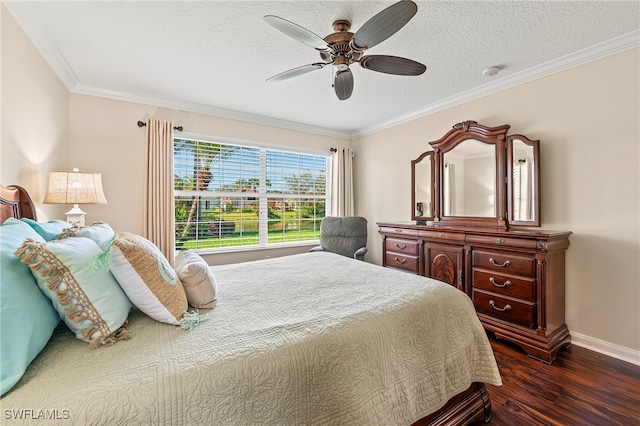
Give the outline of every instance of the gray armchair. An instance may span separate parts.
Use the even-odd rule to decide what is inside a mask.
[[[362,261],[367,250],[366,246],[367,240],[367,220],[363,217],[335,217],[327,216],[321,220],[320,241],[320,246],[312,248],[310,252],[319,251],[326,251],[335,253],[354,258]]]

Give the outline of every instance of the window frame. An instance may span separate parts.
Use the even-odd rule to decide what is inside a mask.
[[[332,154],[327,150],[289,145],[274,144],[247,140],[185,132],[173,136],[174,147],[176,140],[194,140],[216,144],[240,146],[248,148],[255,148],[260,150],[261,163],[260,167],[261,175],[267,171],[266,164],[263,171],[263,160],[266,150],[271,150],[302,155],[326,156],[326,190],[324,196],[314,195],[306,198],[314,198],[323,200],[325,204],[325,217],[330,214],[332,195]],[[267,233],[269,224],[267,212],[262,210],[262,205],[258,216],[259,240],[257,245],[197,248],[189,249],[202,254],[226,253],[235,252],[268,250],[319,245],[319,239],[289,242],[268,242]],[[200,195],[207,194],[213,197],[230,196],[237,196],[237,193],[231,193],[223,191],[214,191],[212,196],[210,191],[182,190],[176,190],[174,181],[173,188],[173,200],[174,206],[177,197]],[[266,188],[259,188],[258,197],[266,203],[269,198],[273,198]],[[286,197],[301,198],[308,194],[278,194]],[[175,156],[172,175],[174,179],[176,174],[175,161]],[[180,250],[178,239],[176,238],[175,250]]]

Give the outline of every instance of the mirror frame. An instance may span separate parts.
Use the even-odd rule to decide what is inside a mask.
[[[435,165],[436,175],[435,184],[436,202],[434,212],[434,222],[439,222],[448,225],[466,225],[486,227],[495,227],[501,229],[507,229],[506,204],[506,170],[505,165],[506,137],[510,125],[503,125],[495,127],[488,127],[469,120],[454,125],[452,129],[440,139],[429,143],[435,151]],[[496,164],[496,172],[495,217],[443,216],[444,188],[444,154],[450,151],[462,142],[470,139],[474,139],[495,146]]]
[[[429,143],[434,150],[423,153],[418,159],[412,161],[412,219],[417,221],[417,225],[424,224],[426,220],[432,220],[433,225],[440,225],[490,227],[494,229],[505,230],[510,226],[522,226],[539,227],[541,222],[540,217],[541,206],[540,199],[540,155],[539,140],[532,140],[521,134],[507,136],[510,125],[503,125],[495,127],[488,127],[469,120],[455,124],[451,130],[441,138]],[[463,141],[473,139],[495,146],[496,160],[496,172],[495,217],[449,216],[443,216],[444,196],[444,154],[450,151]],[[514,140],[520,140],[533,148],[533,169],[534,173],[532,193],[534,205],[532,221],[517,220],[508,220],[514,217],[513,186],[513,176]],[[428,155],[431,155],[434,163],[432,169],[432,217],[415,217],[415,164]]]
[[[422,154],[416,159],[411,161],[411,192],[412,212],[411,216],[413,220],[417,222],[417,224],[426,224],[427,221],[433,221],[435,208],[435,193],[434,189],[435,171],[434,151],[427,151]],[[430,183],[431,189],[430,193],[431,211],[429,216],[416,216],[416,176],[415,172],[416,164],[421,163],[426,157],[429,157],[430,165]]]
[[[532,140],[521,134],[516,135],[510,135],[507,139],[507,179],[508,201],[508,216],[510,225],[519,226],[525,226],[540,227],[540,153],[539,140]],[[514,186],[513,180],[514,140],[518,140],[533,148],[533,160],[532,199],[534,200],[533,217],[531,221],[515,220]]]

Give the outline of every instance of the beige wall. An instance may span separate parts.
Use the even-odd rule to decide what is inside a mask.
[[[49,217],[60,217],[68,208],[42,204],[50,170],[63,169],[67,168],[67,148],[69,113],[69,92],[57,77],[12,18],[2,4],[0,8],[1,20],[1,102],[0,181],[4,184],[18,184],[26,188],[34,199],[39,218],[44,221]]]
[[[116,230],[143,233],[146,128],[137,128],[136,121],[151,118],[168,120],[182,126],[191,135],[206,135],[283,147],[292,146],[328,152],[331,146],[351,146],[351,141],[210,116],[147,105],[69,93],[3,6],[1,6],[2,65],[1,69],[2,133],[0,156],[0,183],[5,184],[18,184],[26,188],[34,199],[40,220],[63,218],[70,206],[42,205],[49,171],[77,167],[83,170],[102,172],[105,193],[109,203],[105,205],[87,205],[82,207],[87,213],[87,221],[103,220],[109,222]],[[259,250],[205,256],[210,264],[228,263],[273,257],[307,251],[309,247]]]
[[[269,145],[301,147],[328,152],[332,146],[351,146],[351,141],[330,137],[316,135],[227,119],[128,102],[75,94],[71,94],[69,111],[70,119],[68,148],[70,167],[78,167],[82,169],[101,172],[105,194],[108,200],[108,205],[88,205],[85,209],[88,221],[99,220],[107,221],[116,230],[143,234],[144,206],[146,128],[139,128],[136,124],[138,120],[145,121],[150,118],[167,120],[184,127],[184,132],[193,135],[206,135],[243,141],[251,141]],[[210,264],[229,263],[271,257],[305,251],[310,247],[300,247],[285,249],[270,249],[204,256]]]
[[[411,212],[410,189],[410,161],[429,149],[428,142],[438,139],[460,121],[471,120],[490,126],[510,124],[512,133],[522,133],[541,142],[541,215],[543,228],[573,231],[566,259],[566,295],[567,323],[571,331],[637,351],[640,347],[640,242],[639,238],[640,156],[640,49],[634,49],[469,102],[353,141],[356,154],[356,212],[369,218],[369,259],[381,263],[381,242],[377,235],[376,221],[409,221]]]

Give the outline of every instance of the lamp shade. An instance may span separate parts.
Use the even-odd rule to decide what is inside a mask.
[[[43,203],[48,204],[108,204],[103,191],[101,173],[89,172],[83,172],[75,169],[72,171],[51,171],[49,174],[49,183]]]

